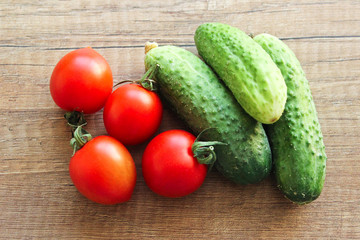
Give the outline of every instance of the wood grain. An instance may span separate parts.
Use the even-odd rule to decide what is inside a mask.
[[[0,1],[0,213],[0,239],[301,239],[360,239],[360,129],[360,2],[335,0],[323,1],[308,0],[296,1],[269,0],[265,1],[205,0],[133,1],[94,0],[66,1],[23,1]],[[308,77],[322,128],[328,157],[326,182],[322,195],[314,202],[305,206],[296,206],[285,199],[275,186],[273,176],[258,184],[246,186],[236,185],[228,181],[215,171],[211,172],[202,187],[193,194],[181,199],[168,199],[156,195],[147,188],[141,174],[141,157],[146,143],[129,148],[136,162],[138,176],[136,188],[132,199],[127,203],[114,206],[103,206],[90,202],[77,192],[68,175],[68,163],[71,156],[71,149],[68,144],[70,133],[62,116],[64,112],[53,103],[49,91],[49,79],[54,66],[61,57],[73,49],[91,46],[108,60],[116,82],[125,79],[138,79],[143,73],[144,43],[149,40],[183,47],[196,53],[193,36],[198,25],[209,20],[227,23],[253,34],[265,32],[278,36],[296,53]],[[106,133],[102,120],[102,112],[87,116],[88,123],[87,129],[95,136]],[[167,108],[159,133],[168,129],[187,127]]]

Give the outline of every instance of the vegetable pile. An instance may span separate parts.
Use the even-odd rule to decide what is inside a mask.
[[[206,23],[199,26],[194,37],[197,50],[203,60],[187,50],[173,46],[159,46],[155,43],[147,43],[145,47],[145,75],[138,81],[113,85],[113,79],[110,66],[101,55],[89,47],[73,51],[64,56],[55,67],[50,82],[50,89],[54,102],[68,113],[64,114],[72,130],[71,144],[74,150],[69,166],[70,176],[78,191],[92,201],[103,204],[115,204],[127,201],[131,198],[136,182],[136,170],[133,158],[125,146],[143,143],[155,134],[161,123],[163,108],[159,94],[190,128],[192,132],[174,129],[160,133],[149,142],[143,154],[142,163],[142,174],[148,187],[157,194],[167,197],[183,197],[196,191],[203,183],[208,172],[214,167],[227,178],[235,183],[246,184],[256,183],[263,180],[274,170],[278,186],[286,198],[297,204],[310,203],[320,196],[325,179],[326,155],[321,130],[308,82],[296,56],[281,40],[268,34],[251,37],[235,27],[219,23]],[[109,135],[93,137],[83,128],[86,124],[84,114],[94,113],[103,108],[104,127]]]

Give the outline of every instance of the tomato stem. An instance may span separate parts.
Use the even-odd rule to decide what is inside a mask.
[[[70,141],[70,145],[72,146],[73,150],[73,155],[82,147],[89,141],[92,139],[92,135],[82,128],[82,126],[78,126],[74,132],[73,134],[73,138]]]
[[[204,130],[203,130],[197,137],[193,145],[192,146],[192,151],[194,155],[195,159],[196,157],[197,159],[200,164],[206,164],[210,166],[208,171],[210,171],[214,164],[216,160],[215,146],[220,145],[226,145],[228,144],[218,141],[199,141],[204,132],[208,131],[209,130],[213,128],[209,128]]]
[[[131,80],[124,80],[122,81],[121,81],[115,84],[113,87],[114,88],[121,84],[126,83],[130,83],[137,84],[137,81]]]
[[[157,91],[156,85],[156,81],[152,79],[157,70],[159,66],[160,65],[156,64],[148,69],[146,73],[143,75],[141,79],[137,81],[131,80],[127,80],[121,81],[115,84],[113,87],[114,88],[119,85],[125,83],[129,83],[138,84],[144,88],[150,91]]]
[[[155,91],[157,90],[156,85],[156,81],[155,81],[152,79],[156,73],[159,67],[159,65],[157,64],[152,66],[151,66],[143,76],[140,80],[139,83],[142,87],[150,91]]]
[[[83,128],[87,123],[82,112],[74,111],[70,112],[66,112],[64,116],[67,121],[68,124],[71,128],[72,132],[72,138],[70,141],[70,145],[72,146],[73,150],[73,154],[83,146],[89,141],[93,138],[92,137],[91,134],[84,129]]]

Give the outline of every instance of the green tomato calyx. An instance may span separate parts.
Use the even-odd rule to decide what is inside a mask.
[[[214,164],[216,160],[216,157],[215,146],[222,145],[226,145],[228,144],[218,141],[200,141],[201,136],[207,131],[214,128],[209,128],[204,130],[197,136],[197,137],[193,145],[192,146],[192,151],[194,155],[195,159],[196,157],[198,161],[201,164],[206,164],[210,166],[208,171],[210,171]]]
[[[87,123],[82,112],[74,111],[70,112],[66,112],[64,116],[67,121],[68,125],[71,127],[72,133],[72,138],[70,141],[70,145],[72,146],[73,150],[73,155],[82,147],[89,141],[93,138],[92,137],[91,134],[84,129],[83,128]]]

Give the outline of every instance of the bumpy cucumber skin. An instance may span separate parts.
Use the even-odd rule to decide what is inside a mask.
[[[260,181],[269,175],[272,165],[271,153],[269,143],[263,126],[248,115],[241,107],[231,93],[216,76],[210,68],[199,58],[189,51],[173,46],[162,46],[150,50],[145,57],[145,67],[147,69],[155,64],[159,64],[160,67],[155,75],[155,79],[159,87],[159,92],[170,104],[174,109],[196,134],[207,128],[216,128],[205,131],[204,140],[214,140],[223,142],[227,144],[226,146],[216,146],[216,150],[217,160],[215,165],[222,174],[229,179],[237,183],[244,184],[255,183]]]
[[[277,122],[272,125],[268,125],[266,129],[272,149],[275,169],[275,173],[278,185],[287,198],[296,203],[301,204],[309,203],[318,198],[322,190],[325,178],[326,164],[326,157],[322,134],[310,88],[304,72],[297,58],[287,45],[277,38],[268,34],[260,34],[253,39],[268,52],[283,74],[287,87],[287,101],[283,115]]]
[[[286,98],[286,85],[280,71],[271,59],[269,55],[250,37],[240,30],[225,24],[217,23],[206,23],[199,26],[196,31],[194,39],[200,56],[210,65],[217,74],[225,83],[233,93],[235,97],[243,108],[253,117],[260,122],[266,124],[270,124],[276,122],[280,117],[284,109]]]

